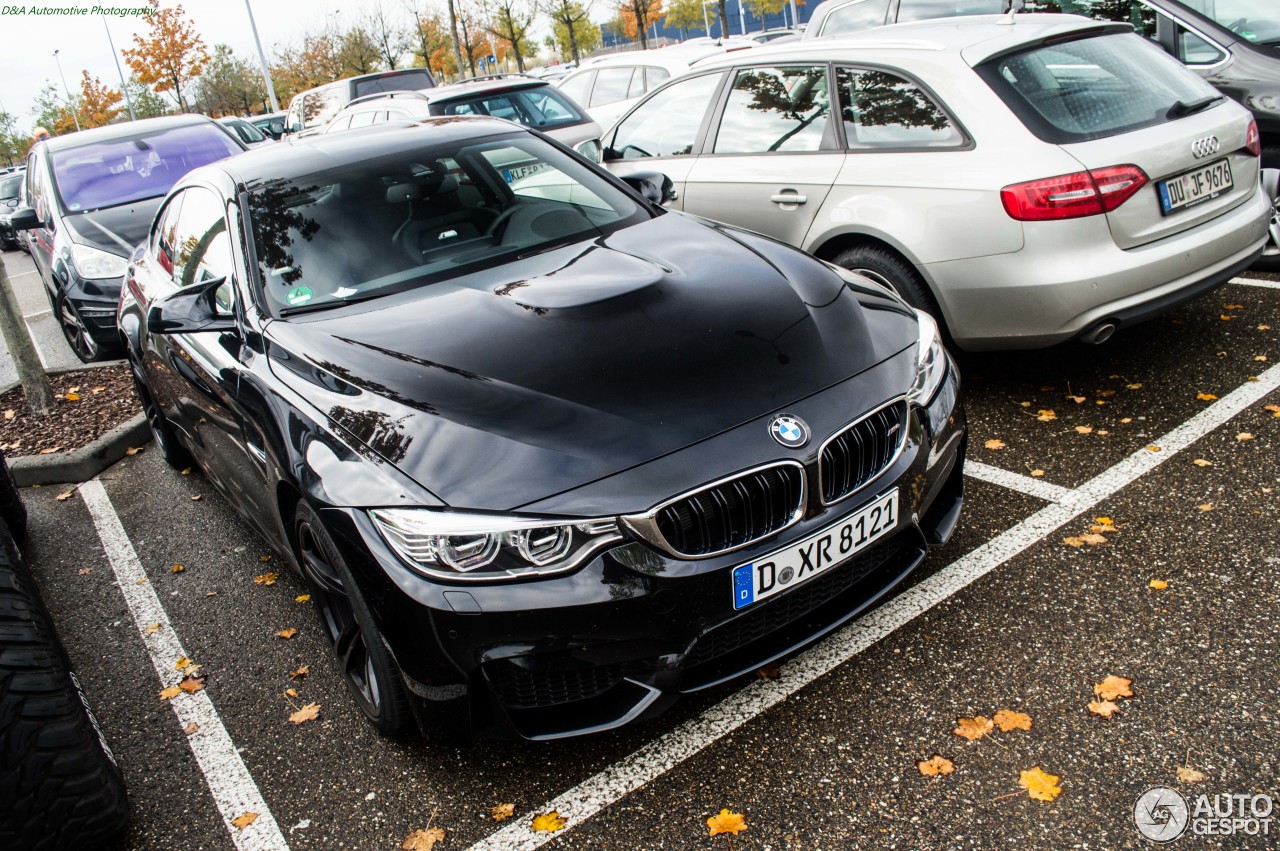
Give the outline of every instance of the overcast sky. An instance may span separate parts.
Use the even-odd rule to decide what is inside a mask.
[[[39,0],[25,4],[26,14],[0,14],[0,30],[3,34],[4,58],[0,76],[0,108],[17,116],[19,129],[26,132],[34,122],[34,98],[46,81],[54,81],[61,92],[62,84],[53,53],[56,49],[72,93],[78,93],[82,69],[118,89],[120,82],[108,43],[102,16],[45,16],[31,14],[35,8],[94,7],[92,0]],[[258,30],[270,61],[274,46],[300,42],[305,32],[322,30],[333,17],[341,27],[349,26],[379,4],[374,0],[251,0]],[[219,43],[229,44],[239,56],[256,57],[244,0],[185,0],[182,5],[209,47]],[[105,19],[118,50],[133,46],[132,35],[146,29],[140,18],[110,17]],[[385,9],[409,22],[405,0],[382,0]],[[98,0],[103,7],[141,7],[146,4],[140,0]],[[422,7],[444,8],[443,0],[423,0]],[[9,4],[22,4],[22,0],[4,0]],[[120,61],[127,78],[128,66]],[[166,8],[173,0],[161,0]]]

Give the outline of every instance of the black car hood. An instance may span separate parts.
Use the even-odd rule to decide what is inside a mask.
[[[505,510],[590,482],[693,444],[801,399],[871,367],[914,343],[917,325],[910,311],[872,288],[857,291],[822,263],[762,237],[670,215],[472,276],[361,304],[270,323],[267,336],[273,371],[335,423],[453,507]],[[690,471],[691,484],[716,475]],[[652,495],[636,494],[637,506],[649,505]]]
[[[128,258],[136,246],[145,240],[156,212],[164,198],[162,196],[113,207],[81,213],[70,213],[62,219],[73,232],[73,241]]]

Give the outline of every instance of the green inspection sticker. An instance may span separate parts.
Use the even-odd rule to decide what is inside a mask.
[[[287,303],[291,306],[296,306],[305,304],[311,300],[313,296],[313,292],[310,288],[303,286],[293,288],[289,291],[286,297]]]

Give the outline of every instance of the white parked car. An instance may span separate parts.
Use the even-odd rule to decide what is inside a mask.
[[[1251,115],[1124,24],[1101,24],[1075,15],[968,17],[884,27],[844,38],[810,40],[712,59],[647,96],[604,135],[604,163],[617,174],[656,170],[670,176],[679,198],[671,204],[693,214],[762,232],[889,285],[909,301],[941,319],[960,348],[1035,348],[1073,339],[1100,343],[1114,332],[1214,288],[1249,266],[1262,252],[1271,208],[1259,183],[1260,135]]]

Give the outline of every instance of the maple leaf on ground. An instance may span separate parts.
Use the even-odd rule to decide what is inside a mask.
[[[1131,689],[1132,679],[1110,675],[1094,686],[1094,693],[1105,700],[1114,700],[1133,696]]]
[[[185,567],[180,564],[174,564],[171,568],[171,573],[176,574],[181,573],[185,571]]]
[[[179,688],[189,694],[193,694],[202,690],[205,686],[203,678],[188,676],[179,684]]]
[[[1213,401],[1218,399],[1217,395],[1202,392],[1197,394],[1196,398],[1200,401]]]
[[[711,836],[722,834],[736,835],[747,828],[743,814],[731,812],[727,809],[722,809],[716,816],[710,817],[706,820]]]
[[[558,811],[551,811],[547,813],[539,814],[534,816],[531,822],[531,827],[534,832],[553,832],[558,831],[564,828],[567,822],[565,818],[561,817]]]
[[[1204,781],[1208,777],[1201,772],[1188,766],[1180,766],[1177,770],[1177,776],[1180,783],[1191,783]]]
[[[1002,709],[995,714],[994,721],[1003,733],[1016,729],[1028,731],[1032,729],[1032,720],[1029,715],[1006,709]]]
[[[70,490],[63,493],[57,495],[55,498],[57,501],[62,502],[69,500],[73,496],[74,490]]]
[[[304,603],[309,602],[311,598],[310,594],[302,594],[295,597],[295,603]]]
[[[1205,467],[1212,466],[1214,463],[1205,459],[1194,459],[1192,463],[1199,467]]]
[[[438,842],[442,842],[445,838],[445,832],[443,828],[435,827],[433,828],[415,830],[405,838],[400,848],[404,851],[431,851]]]
[[[1042,477],[1045,475],[1045,471],[1042,469],[1032,469],[1029,475],[1032,477]]]
[[[1158,452],[1162,451],[1160,446],[1152,444],[1154,445],[1149,445],[1145,448],[1149,451],[1154,452]]]
[[[185,728],[184,726],[183,732],[188,735],[192,735],[200,730],[200,725],[196,722],[191,722]]]
[[[158,623],[148,625],[144,630],[145,635],[153,635],[161,629],[161,625]]]
[[[1004,448],[1008,445],[1001,440],[997,439],[990,439],[985,442],[985,448],[992,450],[999,450]]]
[[[297,697],[299,693],[296,688],[287,688],[284,693],[285,696],[290,697]]]
[[[1204,503],[1197,506],[1200,510],[1205,512],[1213,510],[1214,506],[1213,503]]]
[[[1165,590],[1168,586],[1168,581],[1161,579],[1151,579],[1149,582],[1149,587],[1155,590]]]
[[[180,671],[186,669],[192,664],[192,660],[184,656],[179,658],[175,664],[175,669]]]
[[[126,449],[126,456],[132,456],[138,454],[144,451],[144,447],[130,447]]]
[[[1087,397],[1081,396],[1068,395],[1066,398],[1078,404],[1085,402]]]
[[[1130,383],[1126,385],[1127,389],[1133,390],[1137,390],[1142,388],[1143,384],[1141,383]]]
[[[974,741],[982,738],[994,730],[994,722],[984,716],[976,716],[972,718],[958,717],[953,733],[970,741]]]
[[[161,700],[170,700],[182,693],[182,689],[177,686],[170,686],[160,691],[159,696]]]
[[[287,628],[276,633],[277,637],[284,639],[291,639],[299,631],[295,628]]]
[[[78,575],[86,575],[92,573],[92,568],[82,568],[77,571]]]
[[[1038,765],[1020,772],[1019,784],[1025,788],[1031,798],[1042,801],[1051,802],[1061,794],[1062,790],[1058,784],[1060,777],[1043,771]]]
[[[258,813],[254,812],[246,812],[232,820],[231,824],[238,829],[242,830],[255,822],[258,817]]]
[[[1040,409],[1036,418],[1040,422],[1049,422],[1057,419],[1056,413],[1051,409]]]
[[[490,809],[490,814],[493,820],[497,822],[503,821],[513,816],[515,807],[513,803],[504,803],[495,806]]]
[[[291,679],[295,679],[309,675],[309,665],[303,665],[290,673]]]
[[[301,724],[314,719],[318,716],[321,706],[317,703],[311,703],[304,706],[290,715],[288,720],[295,724]]]
[[[1104,717],[1109,718],[1114,714],[1120,711],[1120,706],[1116,703],[1110,700],[1105,700],[1101,701],[1092,701],[1088,704],[1088,708],[1091,713]]]
[[[1093,432],[1093,428],[1089,426],[1080,425],[1073,427],[1075,431],[1081,434],[1089,434]]]
[[[927,776],[948,775],[954,772],[954,764],[940,755],[936,754],[928,760],[921,760],[916,762],[917,767],[922,775]]]
[[[1236,439],[1239,441],[1249,441],[1254,439],[1254,434],[1246,432],[1241,432],[1236,435]]]
[[[269,572],[254,577],[253,582],[256,584],[266,586],[270,586],[275,585],[279,577],[277,573],[273,572]]]

